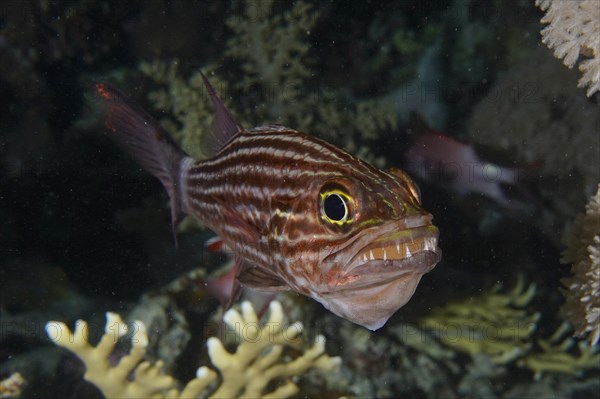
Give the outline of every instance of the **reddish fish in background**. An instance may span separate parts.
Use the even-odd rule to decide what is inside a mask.
[[[527,168],[521,167],[503,167],[483,160],[478,156],[473,147],[436,132],[429,131],[424,133],[419,136],[405,154],[405,168],[414,175],[419,176],[424,180],[439,184],[448,188],[459,195],[478,194],[491,198],[501,205],[507,208],[520,208],[523,204],[519,203],[506,195],[502,188],[503,184],[515,186],[523,176],[528,173]]]
[[[173,226],[186,214],[193,214],[213,230],[234,253],[237,282],[254,289],[266,291],[292,290],[317,300],[333,313],[373,330],[382,327],[391,316],[411,298],[423,274],[428,272],[440,261],[441,251],[438,245],[438,230],[432,223],[432,215],[421,208],[418,188],[407,174],[397,169],[383,171],[320,139],[282,126],[262,126],[246,130],[235,121],[206,78],[202,77],[216,112],[216,138],[220,147],[213,157],[204,161],[197,161],[188,156],[154,119],[118,91],[107,84],[97,84],[96,89],[106,108],[106,124],[111,138],[131,155],[147,171],[159,179],[169,194]]]

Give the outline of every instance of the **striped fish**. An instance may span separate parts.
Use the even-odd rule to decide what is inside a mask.
[[[170,197],[173,227],[187,214],[194,215],[214,231],[233,252],[237,269],[236,280],[243,286],[266,291],[292,290],[315,299],[336,315],[373,330],[382,327],[391,316],[411,298],[423,274],[429,272],[441,259],[441,251],[438,245],[438,230],[432,223],[432,216],[421,208],[419,190],[409,176],[399,169],[383,171],[320,139],[282,126],[262,126],[246,130],[235,121],[206,78],[202,76],[216,113],[215,133],[219,148],[209,160],[197,161],[188,156],[152,117],[111,86],[101,83],[96,85],[97,94],[105,101],[107,133],[149,172],[160,180]]]

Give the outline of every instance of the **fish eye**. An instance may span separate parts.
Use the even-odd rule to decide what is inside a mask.
[[[337,225],[343,225],[351,222],[351,199],[349,195],[340,190],[335,189],[333,190],[329,190],[323,191],[320,195],[320,208],[321,218],[329,223]]]
[[[333,221],[342,221],[347,219],[348,213],[348,209],[346,204],[343,198],[338,194],[331,194],[324,199],[323,204],[323,212],[327,217]]]

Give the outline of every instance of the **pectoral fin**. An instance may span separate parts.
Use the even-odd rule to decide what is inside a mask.
[[[242,260],[243,263],[240,268],[239,273],[236,279],[240,282],[242,286],[262,291],[285,291],[290,290],[289,285],[279,277],[273,273],[266,270],[250,264]]]

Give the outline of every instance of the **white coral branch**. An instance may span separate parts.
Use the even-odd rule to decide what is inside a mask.
[[[565,65],[571,68],[579,61],[579,69],[584,73],[578,83],[578,87],[589,87],[586,93],[588,97],[600,90],[600,5],[597,0],[581,0],[577,1],[567,0],[536,0],[536,4],[547,13],[540,21],[548,25],[541,32],[543,41],[549,48],[554,49],[554,56],[562,60]],[[584,57],[588,59],[582,61]]]
[[[565,316],[574,326],[578,335],[589,335],[589,341],[594,345],[600,341],[600,183],[597,192],[586,206],[586,212],[578,216],[574,223],[573,231],[565,237],[566,248],[562,255],[561,263],[572,263],[572,277],[561,280],[566,288],[562,290],[566,300],[563,310]]]

